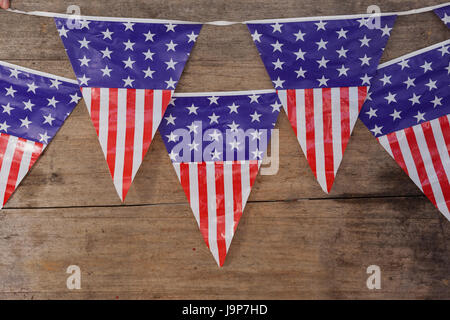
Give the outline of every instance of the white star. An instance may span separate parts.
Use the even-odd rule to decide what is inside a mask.
[[[347,57],[346,53],[350,50],[346,49],[344,49],[342,45],[341,48],[341,49],[335,51],[339,54],[339,58],[343,57],[347,58]]]
[[[315,23],[317,27],[317,30],[315,31],[322,30],[326,30],[325,27],[325,25],[328,23],[326,22],[321,21],[317,23]]]
[[[45,120],[43,121],[43,125],[44,124],[48,123],[51,127],[52,126],[52,122],[56,119],[54,118],[53,118],[51,114],[48,114],[48,116],[43,115],[45,116],[43,116]]]
[[[189,38],[188,43],[192,42],[196,42],[196,40],[198,36],[198,34],[194,34],[193,30],[191,34],[189,34],[185,35]]]
[[[394,111],[392,114],[389,115],[393,117],[393,121],[395,121],[397,119],[401,119],[400,113],[403,111],[397,111],[395,108]]]
[[[66,37],[67,39],[67,32],[70,30],[65,29],[63,25],[61,29],[58,29],[59,35],[61,37]]]
[[[175,32],[175,28],[177,25],[170,23],[165,25],[166,29],[166,32],[173,31],[171,32]]]
[[[153,78],[152,74],[156,72],[154,70],[153,72],[150,68],[149,66],[147,70],[143,70],[141,71],[145,73],[144,79],[148,77]]]
[[[171,39],[170,43],[166,43],[167,49],[167,51],[176,51],[175,48],[178,44],[174,43]]]
[[[304,35],[305,37],[306,33],[304,33],[299,29],[298,33],[294,33],[295,38],[296,36],[296,40],[297,42],[299,40],[304,41]]]
[[[103,35],[103,40],[108,39],[112,40],[112,35],[114,32],[109,31],[108,27],[105,32],[104,30],[102,33]]]
[[[382,32],[382,36],[390,36],[390,32],[392,29],[393,28],[389,28],[387,24],[383,27],[385,28],[380,28],[380,29]]]
[[[416,116],[413,117],[417,119],[417,123],[419,123],[421,121],[425,121],[424,114],[425,116],[425,113],[421,113],[419,110],[418,113]]]
[[[175,70],[175,65],[179,62],[174,62],[172,58],[171,57],[170,61],[164,62],[168,65],[167,66],[166,70],[171,69]]]
[[[381,134],[381,130],[383,127],[384,126],[378,127],[376,124],[374,128],[369,131],[371,131],[375,134],[373,135],[381,135],[382,133]]]
[[[344,64],[343,66],[342,64],[341,68],[337,69],[338,72],[339,70],[339,77],[343,75],[347,76],[347,72],[349,69],[350,68],[345,68]]]
[[[248,96],[250,99],[250,103],[256,102],[257,104],[258,102],[259,97],[260,99],[260,95],[256,95],[255,93],[252,95]]]
[[[221,152],[218,152],[217,148],[216,150],[215,148],[213,153],[211,153],[212,159],[213,160],[215,159],[220,160],[220,158]]]
[[[431,64],[432,64],[431,62],[427,62],[425,61],[423,65],[420,67],[424,69],[424,73],[428,71],[428,70],[431,71],[432,71]]]
[[[123,62],[125,65],[124,69],[125,68],[129,68],[133,69],[133,64],[136,62],[132,60],[131,61],[131,57],[129,57],[128,60],[123,61]]]
[[[278,59],[277,60],[276,62],[272,62],[273,65],[274,63],[274,70],[278,69],[278,68],[282,70],[283,69],[282,66],[285,62],[283,62]]]
[[[63,83],[56,79],[50,79],[51,83],[50,88],[55,87],[53,88],[59,89],[59,85]]]
[[[16,77],[14,78],[18,79],[18,74],[22,73],[16,69],[11,69],[9,70],[10,72],[10,76],[8,77]]]
[[[174,134],[174,132],[171,132],[170,135],[166,135],[167,139],[168,137],[168,142],[175,142],[179,139],[177,139],[178,135]]]
[[[70,95],[71,99],[72,100],[68,103],[78,103],[81,98],[76,92],[74,95]]]
[[[123,42],[123,43],[125,46],[124,52],[125,51],[129,50],[134,51],[133,45],[134,47],[135,43],[130,41],[129,39],[127,42]]]
[[[48,106],[54,106],[52,107],[56,108],[56,104],[60,102],[56,100],[55,97],[53,97],[50,99],[47,98],[48,102]]]
[[[251,33],[252,39],[255,42],[261,42],[260,38],[262,35],[263,34],[259,34],[257,31],[256,29],[252,35]]]
[[[277,102],[274,103],[276,104],[273,104],[269,105],[273,108],[272,113],[276,112],[280,112],[280,108],[282,107],[282,104]]]
[[[88,81],[91,79],[89,77],[88,79],[84,73],[83,77],[79,78],[80,85],[84,85],[83,84],[87,86],[88,85]]]
[[[12,86],[12,84],[9,88],[5,88],[6,92],[7,90],[6,96],[10,96],[14,97],[14,95],[17,91],[18,90],[14,90]]]
[[[329,79],[328,79],[323,76],[322,77],[321,79],[317,79],[318,82],[319,80],[319,86],[327,86],[327,81],[329,81]]]
[[[156,34],[151,33],[151,32],[149,29],[148,33],[144,33],[143,35],[147,38],[145,40],[146,42],[149,41],[153,42],[154,41],[153,38]]]
[[[392,102],[397,102],[395,98],[396,96],[396,94],[392,94],[390,91],[388,94],[389,95],[384,98],[387,100],[388,104],[390,104]]]
[[[219,141],[219,139],[221,136],[221,135],[218,131],[214,129],[214,132],[211,134],[207,134],[211,137],[211,141],[216,140],[214,141]]]
[[[370,85],[370,81],[372,78],[373,77],[369,77],[366,73],[363,78],[362,76],[360,79],[362,80],[362,85],[366,84]]]
[[[169,103],[169,105],[175,106],[175,102],[176,98],[172,97],[171,98],[171,99]]]
[[[361,66],[362,66],[366,64],[369,66],[370,65],[369,61],[373,58],[369,57],[367,57],[366,53],[365,56],[361,58],[358,59],[361,60]]]
[[[405,69],[403,68],[408,68],[410,67],[408,63],[409,63],[409,59],[404,59],[406,60],[403,60],[397,64],[401,66],[401,70]]]
[[[406,81],[402,82],[407,85],[407,89],[408,89],[412,86],[415,87],[415,86],[414,82],[416,78],[412,78],[412,80],[408,75],[408,79]]]
[[[107,58],[111,59],[111,56],[110,56],[113,51],[109,50],[109,48],[108,47],[104,48],[106,49],[99,51],[102,52],[103,55],[102,58],[108,57]]]
[[[218,123],[218,118],[219,120],[220,116],[218,116],[214,113],[210,116],[207,117],[210,119],[210,124],[215,123],[219,124]]]
[[[235,150],[233,149],[239,150],[239,146],[241,143],[235,140],[234,140],[228,144],[230,144],[230,146],[231,150]]]
[[[149,51],[143,52],[143,53],[145,57],[145,60],[148,60],[149,59],[153,61],[153,55],[156,53],[152,53],[150,49],[147,50]]]
[[[369,41],[371,41],[371,39],[366,37],[366,35],[364,35],[364,38],[358,40],[361,42],[360,48],[361,47],[365,46],[370,47],[369,45]]]
[[[430,81],[426,84],[425,85],[429,87],[429,91],[431,91],[433,89],[437,89],[436,83],[437,81],[438,80],[434,81],[431,79],[428,80]]]
[[[255,110],[254,114],[250,114],[251,120],[251,122],[258,121],[256,122],[260,122],[260,118],[262,115],[263,114],[258,114]]]
[[[229,114],[230,112],[230,114],[234,112],[237,113],[238,113],[237,109],[241,106],[234,104],[236,103],[231,104],[233,105],[227,106],[230,110]]]
[[[86,57],[85,55],[82,59],[78,59],[80,62],[80,66],[84,66],[83,65],[88,67],[89,66],[88,63],[92,60],[87,58]]]
[[[196,107],[194,104],[190,105],[192,106],[185,108],[189,110],[189,116],[192,112],[193,113],[197,115],[197,109],[200,107]]]
[[[261,136],[263,132],[259,132],[258,130],[255,130],[251,132],[250,135],[252,135],[252,141],[256,140],[260,140]]]
[[[30,91],[34,93],[36,93],[36,89],[39,87],[35,85],[35,82],[30,83],[32,84],[27,84],[28,87],[27,92],[31,92]]]
[[[43,143],[48,144],[48,139],[51,137],[47,135],[47,131],[43,134],[39,134],[40,136],[40,142],[45,142]]]
[[[170,88],[176,89],[175,88],[176,81],[172,81],[174,80],[171,78],[169,80],[165,81],[167,85],[167,89]]]
[[[446,47],[445,45],[437,50],[440,52],[441,52],[442,56],[446,55],[444,54],[449,54],[449,48],[448,44]]]
[[[279,43],[277,39],[276,43],[271,44],[272,47],[273,45],[273,52],[278,51],[282,52],[281,46],[282,48],[283,44]]]
[[[359,26],[360,28],[364,26],[366,26],[367,28],[368,18],[367,19],[363,17],[362,18],[357,20],[360,24]]]
[[[305,74],[307,71],[308,70],[303,70],[301,66],[299,69],[300,70],[295,71],[297,74],[297,78],[301,77],[304,78],[305,78]]]
[[[217,100],[220,98],[218,97],[213,96],[211,97],[206,98],[209,99],[210,103],[210,105],[213,104],[218,104]]]
[[[377,117],[377,113],[376,115],[377,109],[372,109],[370,106],[370,110],[367,112],[365,113],[369,115],[369,119],[371,119],[373,117]]]
[[[318,42],[316,42],[316,44],[318,47],[318,49],[316,50],[324,49],[326,50],[327,49],[326,46],[328,42],[327,41],[323,41],[323,39],[322,39]]]
[[[232,124],[227,125],[230,127],[230,131],[233,132],[239,131],[238,130],[239,124],[236,124],[233,120]]]
[[[5,112],[9,114],[7,115],[11,115],[11,111],[16,108],[14,108],[10,106],[10,103],[5,104],[7,105],[2,105],[3,109],[3,112],[1,113],[5,113]]]
[[[196,123],[192,122],[191,125],[188,125],[187,128],[189,128],[189,132],[191,133],[192,132],[196,134],[197,132],[197,130],[198,126],[194,124]]]
[[[319,68],[323,68],[321,67],[327,68],[327,64],[329,61],[330,60],[326,60],[324,57],[324,55],[321,60],[317,60],[317,63],[319,63]]]
[[[109,69],[108,65],[107,67],[106,65],[104,69],[100,69],[102,72],[103,73],[102,76],[106,76],[110,77],[110,72],[111,74],[112,69]]]
[[[382,83],[383,81],[383,86],[385,86],[387,84],[391,84],[391,81],[390,80],[392,76],[387,76],[385,73],[383,77],[384,78],[379,79]]]
[[[276,32],[280,32],[281,34],[281,31],[282,33],[281,28],[283,25],[278,23],[277,21],[276,23],[271,25],[271,26],[273,29],[272,33]]]
[[[175,121],[176,117],[173,117],[172,114],[168,114],[170,115],[164,118],[167,122],[166,125],[170,125],[169,124],[175,125]]]
[[[80,21],[81,25],[81,29],[88,28],[86,29],[90,29],[89,27],[90,21],[84,20],[82,20]]]
[[[261,159],[262,157],[262,153],[264,152],[257,150],[259,149],[255,149],[255,151],[252,151],[253,157],[255,159]]]
[[[300,48],[298,51],[299,52],[293,52],[296,56],[296,60],[300,59],[305,60],[304,55],[305,57],[306,52],[301,50]]]
[[[414,106],[416,104],[420,104],[419,98],[422,96],[420,95],[417,96],[414,92],[413,95],[410,99],[407,100],[411,101],[412,105]]]
[[[84,36],[83,40],[79,40],[78,42],[80,43],[80,49],[84,47],[84,48],[88,49],[88,45],[90,42],[89,40],[88,42]]]
[[[11,126],[7,125],[6,121],[4,121],[4,122],[0,124],[0,131],[4,131],[7,132],[7,129]]]
[[[26,102],[24,102],[22,103],[26,106],[24,106],[24,110],[28,110],[32,112],[32,107],[36,105],[32,103],[30,99]]]
[[[177,160],[177,156],[179,156],[179,154],[175,153],[174,154],[173,148],[169,154],[169,156],[172,161],[176,161]]]
[[[447,15],[447,13],[444,13],[444,18],[443,16],[442,21],[445,23],[443,24],[447,24],[450,23],[450,16]]]
[[[128,76],[127,79],[122,79],[123,82],[124,80],[124,87],[128,86],[133,87],[133,83],[135,80],[130,78],[130,76]]]
[[[347,33],[349,32],[347,31],[342,28],[341,29],[340,31],[336,31],[338,34],[338,39],[340,39],[342,37],[346,39],[347,39],[346,34]]]
[[[125,30],[123,31],[125,31],[129,30],[134,31],[133,27],[134,25],[134,23],[128,22],[127,23],[123,23],[124,27],[125,25]]]
[[[441,100],[444,98],[440,97],[442,98],[438,98],[436,95],[434,99],[434,100],[431,101],[431,103],[433,103],[435,109],[437,105],[442,106],[442,104]]]
[[[275,88],[279,88],[277,87],[283,88],[283,82],[284,84],[285,80],[280,80],[279,76],[277,80],[273,80],[272,82],[274,83]]]
[[[449,65],[445,68],[448,72],[449,75],[450,73],[450,62]]]

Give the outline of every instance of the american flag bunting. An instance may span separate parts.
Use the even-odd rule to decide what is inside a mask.
[[[434,10],[435,14],[439,17],[448,28],[450,28],[450,5],[443,7]]]

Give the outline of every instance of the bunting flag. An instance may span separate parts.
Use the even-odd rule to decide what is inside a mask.
[[[450,28],[450,5],[447,6],[435,9],[434,11],[437,16],[443,21],[446,26]]]
[[[172,21],[91,17],[83,17],[77,21],[70,17],[58,16],[55,20],[58,31],[63,42],[82,91],[85,101],[95,128],[116,189],[123,202],[127,193],[155,134],[202,26],[195,23]]]
[[[0,208],[3,207],[19,184],[48,145],[81,98],[81,94],[76,81],[40,72],[4,62],[0,62],[0,104],[1,108],[0,119]]]
[[[247,25],[265,66],[278,94],[301,147],[317,180],[325,193],[330,191],[357,118],[367,93],[367,89],[374,74],[396,19],[396,15],[386,15],[372,18],[366,16],[355,16],[248,21]]]
[[[269,139],[282,106],[274,90],[261,91],[185,94],[176,94],[172,104],[167,109],[160,131],[176,172],[187,197],[204,239],[219,266],[223,265],[232,239],[242,214],[266,150]]]
[[[450,153],[450,89],[450,39],[427,48],[412,53],[381,65],[372,81],[370,93],[359,117],[384,148],[395,160],[413,181],[443,214],[450,221]]]

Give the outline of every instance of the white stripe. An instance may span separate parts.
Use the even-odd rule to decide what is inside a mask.
[[[153,138],[155,133],[158,128],[161,121],[162,113],[161,115],[162,107],[162,90],[154,90],[153,99],[153,108],[152,129],[152,140]]]
[[[25,143],[24,151],[22,157],[17,178],[15,188],[17,188],[17,187],[28,172],[29,171],[29,167],[31,160],[32,155],[35,148],[35,142],[28,139]]]
[[[421,183],[418,175],[416,166],[413,157],[412,157],[410,148],[407,140],[406,135],[404,130],[400,130],[396,132],[395,132],[401,151],[404,160],[408,173],[408,174],[413,182],[418,186],[421,191],[423,191]]]
[[[302,90],[296,90],[295,95],[296,93],[296,112],[297,132],[297,138],[304,153],[306,154],[306,129],[305,106],[305,90],[301,89]]]
[[[225,219],[225,232],[226,248],[227,252],[231,243],[234,233],[234,209],[233,200],[234,202],[233,191],[234,188],[233,183],[233,173],[232,164],[225,163],[223,166],[224,186],[224,197]]]
[[[325,168],[324,144],[323,123],[323,94],[322,89],[313,89],[314,103],[314,119],[315,141],[316,170],[317,179],[320,185],[325,192],[328,192],[327,188]]]
[[[340,88],[331,88],[331,104],[332,126],[333,153],[333,163],[334,173],[335,177],[343,156],[342,153],[342,142],[341,138],[342,134],[341,127],[341,107],[340,92]]]
[[[284,112],[285,110],[286,115],[288,115],[287,102],[287,90],[279,90],[277,91],[278,97],[283,106]]]
[[[241,161],[240,165],[241,167],[241,182],[242,202],[242,214],[250,193],[250,166],[249,161]]]
[[[198,164],[196,163],[189,163],[189,175],[190,201],[191,207],[195,218],[199,226],[200,226],[199,208],[199,193],[198,178],[199,180],[198,173]]]
[[[99,122],[99,141],[103,152],[106,158],[107,154],[107,143],[108,137],[109,115],[109,88],[100,88],[100,99]]]
[[[117,121],[116,156],[115,160],[114,183],[117,191],[121,199],[123,194],[122,190],[123,182],[124,159],[125,151],[126,127],[126,116],[127,94],[127,89],[118,89],[118,94],[117,117],[118,121]]]
[[[438,118],[434,120],[430,121],[431,126],[435,139],[440,158],[446,174],[448,182],[449,180],[450,182],[450,158],[449,154],[450,150],[448,150],[444,139],[442,129]]]
[[[207,163],[206,166],[207,193],[208,197],[208,232],[209,247],[218,265],[220,264],[218,251],[217,240],[217,219],[216,202],[215,179],[215,170],[214,163]]]
[[[349,104],[350,124],[350,135],[351,135],[359,114],[358,90],[358,87],[350,87],[349,90]]]
[[[91,113],[91,92],[92,92],[91,88],[83,88],[82,92],[83,98],[84,100],[90,116]]]
[[[383,136],[382,136],[378,138],[377,138],[379,142],[382,146],[389,154],[395,161],[395,159],[391,149],[389,141],[387,137],[387,135]]]
[[[7,185],[11,166],[15,150],[17,144],[18,138],[13,136],[9,136],[8,141],[7,147],[4,154],[3,155],[3,160],[1,164],[0,175],[0,194],[1,198],[0,205],[1,207],[3,204],[4,198]]]
[[[238,91],[206,92],[200,92],[178,93],[174,93],[173,96],[174,98],[183,97],[188,97],[207,96],[205,97],[214,96],[223,96],[246,95],[259,94],[270,93],[274,93],[277,91],[273,89],[265,89],[263,90],[254,90],[242,91]]]
[[[180,169],[180,163],[176,162],[172,162],[173,166],[179,181],[181,182]]]
[[[423,130],[421,125],[417,125],[412,128],[415,134],[419,148],[420,153],[422,157],[424,165],[428,180],[430,184],[434,197],[436,201],[436,205],[441,212],[447,217],[449,216],[449,211],[446,205],[445,199],[442,192],[438,177],[435,171],[433,163],[425,138]],[[434,139],[434,137],[431,138]]]
[[[132,178],[133,180],[141,164],[143,159],[143,155],[144,123],[144,116],[145,94],[145,90],[141,89],[136,90],[135,111],[135,121],[134,140],[133,159]]]

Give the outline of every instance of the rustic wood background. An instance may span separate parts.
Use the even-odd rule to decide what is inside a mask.
[[[359,121],[356,126],[332,191],[329,195],[323,193],[310,170],[284,113],[280,114],[277,126],[280,130],[280,170],[276,176],[258,176],[223,269],[219,269],[204,243],[159,134],[157,134],[123,205],[118,198],[85,105],[82,101],[0,214],[0,299],[7,299],[91,299],[192,299],[203,298],[230,299],[275,299],[324,298],[333,299],[450,298],[450,224],[421,193]],[[197,21],[254,19],[363,13],[370,4],[378,4],[383,11],[399,11],[442,3],[431,0],[390,1],[292,0],[215,1],[205,0],[90,1],[86,0],[18,1],[11,3],[16,9],[64,12],[69,4],[78,4],[85,15],[180,19]],[[176,92],[240,90],[273,88],[245,26],[216,27],[207,25],[203,28]],[[13,63],[71,78],[74,76],[52,19],[0,12],[0,59]],[[415,50],[449,38],[449,32],[432,12],[418,15],[399,17],[382,60],[386,61]],[[382,272],[382,290],[371,291],[366,288],[366,267],[373,264],[380,265]],[[82,290],[69,291],[66,287],[66,267],[73,264],[80,266],[82,273]]]

